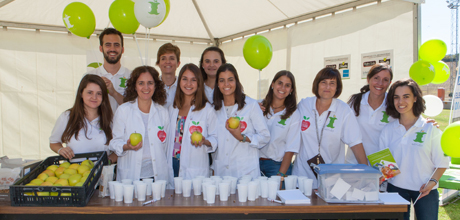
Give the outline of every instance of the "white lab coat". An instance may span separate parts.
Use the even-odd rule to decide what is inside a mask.
[[[118,107],[113,120],[113,137],[108,148],[113,151],[119,156],[117,168],[117,180],[128,179],[138,180],[140,176],[143,152],[142,148],[136,151],[131,150],[123,151],[123,146],[127,141],[132,133],[136,133],[145,134],[145,128],[140,109],[138,107],[138,101],[137,99],[133,102],[127,102]],[[161,131],[168,131],[169,127],[169,116],[167,110],[162,106],[153,102],[152,102],[149,113],[148,132],[147,137],[143,134],[143,143],[146,138],[149,138],[150,146],[141,146],[144,147],[150,147],[154,176],[156,180],[164,180],[169,181],[169,177],[171,167],[169,167],[166,159],[167,143],[167,137],[172,134],[167,133],[166,138],[163,142],[160,140],[159,135]],[[168,182],[167,188],[171,188],[172,184]]]
[[[209,177],[209,160],[208,153],[216,151],[217,145],[217,133],[216,116],[214,108],[207,102],[206,107],[198,111],[192,111],[196,106],[192,106],[189,111],[184,126],[184,131],[182,139],[180,158],[180,162],[179,177],[183,177],[185,179],[192,179],[198,176],[202,176]],[[169,136],[167,137],[168,144],[167,159],[170,170],[169,178],[172,184],[174,176],[172,166],[172,160],[174,147],[175,133],[176,128],[174,126],[177,122],[177,120],[179,109],[172,106],[169,108],[170,118],[170,126],[167,132]],[[196,147],[191,144],[191,132],[192,126],[198,126],[202,128],[202,136],[211,143],[211,148],[204,145],[200,147]]]
[[[215,155],[215,159],[212,165],[216,176],[231,176],[239,178],[245,175],[250,175],[254,178],[260,177],[259,156],[259,149],[266,145],[270,140],[270,134],[262,112],[256,100],[246,96],[245,101],[245,105],[242,110],[238,110],[238,104],[234,105],[231,115],[232,117],[236,116],[240,117],[240,124],[245,121],[248,127],[241,133],[248,137],[251,141],[251,143],[246,142],[242,143],[235,139],[231,133],[225,128],[226,120],[228,119],[224,104],[222,102],[222,108],[216,112],[217,116],[218,136],[218,147]]]

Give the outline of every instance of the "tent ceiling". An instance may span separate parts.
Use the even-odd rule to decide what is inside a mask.
[[[184,0],[171,0],[171,10],[169,16],[163,24],[156,28],[151,28],[151,37],[170,40],[178,40],[213,43],[220,38],[220,42],[266,30],[276,27],[337,11],[373,2],[379,2],[379,0],[288,0]],[[0,0],[0,26],[39,29],[44,30],[67,31],[62,21],[62,12],[66,5],[76,0],[44,1],[22,0]],[[113,0],[79,0],[89,6],[95,14],[96,20],[96,33],[111,25],[108,16],[108,10]],[[136,33],[142,37],[146,32],[144,27],[140,26]]]

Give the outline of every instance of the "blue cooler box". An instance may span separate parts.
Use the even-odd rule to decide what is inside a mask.
[[[328,202],[337,202],[341,203],[346,202],[354,203],[376,202],[379,200],[379,177],[382,175],[380,171],[366,165],[360,164],[320,164],[315,167],[315,170],[318,175],[318,192],[321,198]]]

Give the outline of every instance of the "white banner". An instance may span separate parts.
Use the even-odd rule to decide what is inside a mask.
[[[457,121],[460,121],[460,75],[458,72],[457,75],[454,89],[452,98],[450,122],[453,123]]]
[[[350,77],[351,54],[348,55],[338,56],[332,57],[328,57],[324,58],[324,65],[325,67],[329,67],[337,69],[341,74],[342,79],[349,79]]]

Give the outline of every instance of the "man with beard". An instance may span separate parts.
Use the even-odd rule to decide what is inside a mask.
[[[126,82],[130,76],[131,71],[125,67],[121,66],[121,57],[124,51],[123,38],[122,33],[117,30],[113,28],[107,28],[99,35],[100,45],[99,50],[103,53],[104,59],[104,64],[101,66],[89,72],[89,74],[94,74],[102,77],[103,81],[104,80],[109,91],[109,99],[113,113],[115,113],[117,107],[123,103],[123,95],[125,91],[126,86]]]

